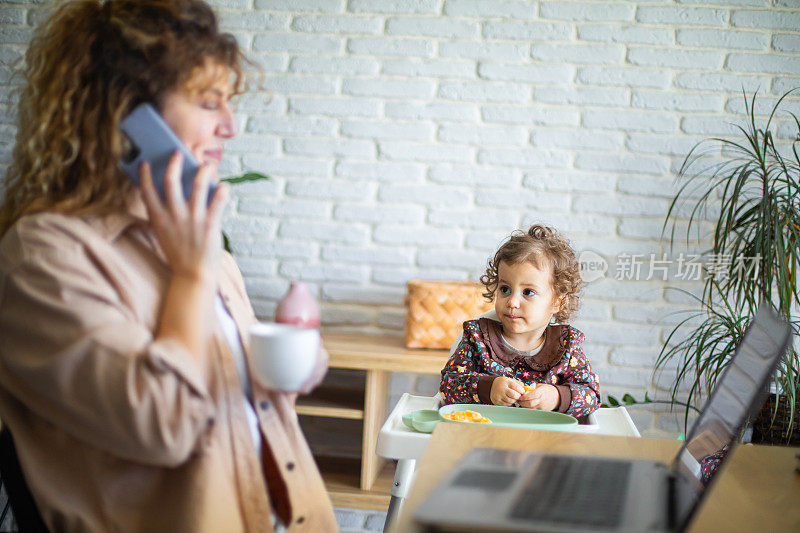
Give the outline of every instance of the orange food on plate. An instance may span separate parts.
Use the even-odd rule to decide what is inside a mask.
[[[442,416],[451,421],[469,422],[478,423],[491,423],[491,420],[474,411],[468,410],[461,411],[455,410],[449,413],[444,413]]]

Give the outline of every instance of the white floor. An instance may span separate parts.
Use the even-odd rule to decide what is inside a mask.
[[[343,508],[335,508],[335,512],[340,533],[382,532],[386,516],[386,511],[379,511],[355,509]]]

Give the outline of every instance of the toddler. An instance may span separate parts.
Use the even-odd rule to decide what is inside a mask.
[[[534,224],[527,232],[517,231],[498,249],[480,280],[486,288],[484,295],[487,299],[494,298],[495,308],[499,321],[486,318],[466,321],[463,326],[463,338],[442,371],[440,391],[446,403],[477,403],[524,407],[566,413],[576,417],[586,416],[600,407],[600,396],[598,379],[582,351],[583,333],[564,323],[577,308],[579,291],[582,284],[574,252],[564,238],[551,228]]]

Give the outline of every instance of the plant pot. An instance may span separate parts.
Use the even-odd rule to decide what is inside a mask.
[[[793,429],[791,436],[787,436],[788,429],[790,422],[791,407],[787,396],[783,394],[779,395],[770,393],[761,409],[752,421],[753,432],[751,443],[756,444],[796,446],[800,446],[800,406],[795,405]],[[776,398],[778,402],[777,411],[776,410]]]

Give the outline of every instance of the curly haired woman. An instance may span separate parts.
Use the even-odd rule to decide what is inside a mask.
[[[462,340],[442,370],[440,390],[445,403],[478,403],[520,407],[562,412],[578,417],[587,416],[600,406],[599,381],[582,351],[583,333],[564,323],[577,308],[579,293],[582,284],[575,254],[565,239],[553,229],[535,224],[526,232],[516,232],[498,249],[481,279],[486,291],[484,295],[488,300],[494,299],[498,320],[482,319],[465,321]]]
[[[220,32],[213,12],[203,0],[79,0],[62,3],[34,35],[26,56],[17,138],[0,215],[0,418],[11,433],[24,475],[45,526],[52,531],[336,531],[332,505],[294,414],[295,393],[269,392],[250,380],[247,332],[255,317],[233,258],[221,250],[220,218],[229,193],[223,184],[207,205],[208,182],[215,181],[225,142],[235,134],[229,100],[244,90],[243,57],[233,36]],[[133,186],[118,164],[123,151],[119,122],[141,102],[150,102],[201,164],[189,200],[180,193],[181,159],[173,155],[164,179],[166,198],[157,195],[147,164],[139,170],[140,188]],[[324,372],[324,352],[316,379]]]

